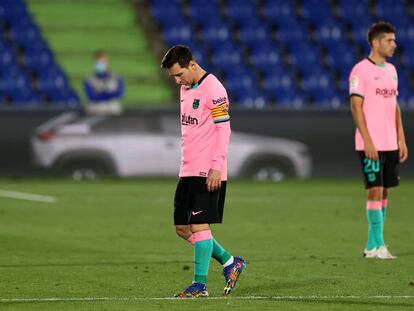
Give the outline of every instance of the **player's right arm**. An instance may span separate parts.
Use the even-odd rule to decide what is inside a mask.
[[[352,114],[355,124],[361,135],[364,141],[364,149],[366,158],[376,161],[378,160],[378,153],[374,145],[370,135],[366,124],[365,117],[363,110],[363,97],[356,95],[351,95],[350,99],[351,103],[351,110]]]

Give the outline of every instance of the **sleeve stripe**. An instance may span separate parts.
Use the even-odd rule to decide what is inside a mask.
[[[211,111],[214,112],[220,112],[224,109],[220,106],[212,108],[211,107]]]
[[[214,119],[214,123],[219,123],[226,122],[230,120],[230,116],[226,116],[228,117],[218,119]]]
[[[221,116],[226,116],[229,114],[227,113],[221,112],[219,113],[212,113],[213,118]]]
[[[356,96],[361,98],[364,99],[364,96],[360,94],[356,93],[351,93],[350,95],[349,93],[349,97]]]

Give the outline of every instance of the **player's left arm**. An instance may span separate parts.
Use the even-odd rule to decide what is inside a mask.
[[[402,120],[401,115],[401,111],[399,106],[397,103],[396,112],[396,123],[397,133],[398,145],[400,156],[400,161],[401,163],[405,161],[408,157],[408,149],[406,144],[405,137]]]
[[[209,100],[208,106],[211,111],[211,116],[215,125],[216,141],[211,163],[211,166],[207,176],[207,187],[208,191],[214,191],[220,188],[221,184],[221,174],[224,169],[228,151],[228,146],[230,142],[230,137],[231,133],[228,98],[224,89],[223,94],[219,94]]]

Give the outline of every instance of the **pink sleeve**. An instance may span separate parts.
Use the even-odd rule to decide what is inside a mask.
[[[365,95],[365,85],[361,72],[361,67],[359,66],[355,66],[352,71],[349,78],[349,95],[358,95],[362,97],[366,96]]]
[[[224,163],[227,157],[228,150],[228,146],[230,142],[230,136],[231,132],[230,125],[230,121],[218,123],[215,124],[216,128],[216,134],[217,136],[215,149],[213,155],[211,166],[212,169],[222,171],[224,167]]]
[[[231,131],[230,124],[229,107],[228,96],[223,86],[211,96],[207,100],[207,107],[210,109],[211,113],[212,120],[214,123],[216,135],[217,135],[215,148],[213,154],[211,165],[211,169],[222,171],[227,157],[228,150],[228,146],[230,142],[230,137]]]

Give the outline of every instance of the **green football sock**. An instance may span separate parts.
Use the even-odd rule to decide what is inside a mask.
[[[194,243],[194,270],[195,276],[194,281],[197,283],[201,283],[206,284],[210,261],[212,255],[213,247],[213,242],[212,238],[207,240],[199,241]]]
[[[383,238],[383,217],[382,210],[378,209],[368,209],[367,211],[367,215],[369,227],[368,235],[367,250],[371,250],[376,247],[384,246],[385,244]]]
[[[372,227],[370,217],[370,210],[367,209],[366,212],[368,223],[368,238],[366,248],[368,250],[372,250],[377,247],[376,243],[375,234]]]
[[[383,221],[385,225],[386,214],[387,214],[388,199],[383,199],[382,202],[382,207]]]
[[[232,256],[232,255],[223,248],[216,240],[217,239],[213,239],[213,248],[212,257],[222,264],[223,265],[227,262],[229,261]]]

